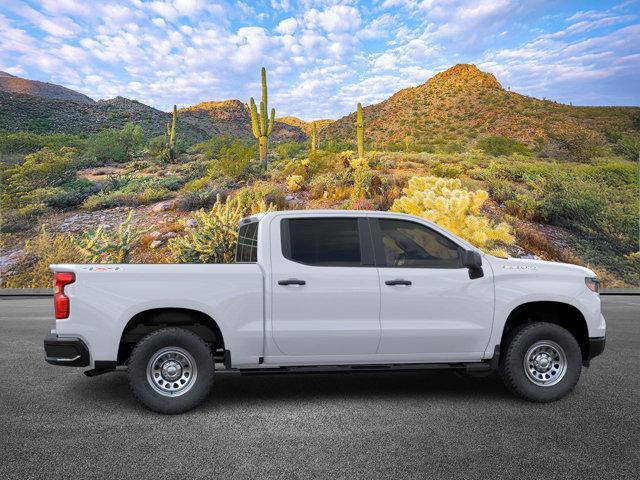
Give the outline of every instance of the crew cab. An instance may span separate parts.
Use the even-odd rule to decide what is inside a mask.
[[[56,328],[44,339],[45,357],[49,364],[90,368],[88,377],[126,367],[132,392],[148,408],[161,413],[179,413],[192,409],[209,395],[215,376],[223,372],[262,373],[400,371],[440,368],[498,372],[511,392],[529,401],[548,402],[562,398],[576,386],[582,368],[605,349],[605,320],[601,313],[598,283],[593,271],[576,265],[490,256],[426,219],[398,213],[367,211],[304,211],[266,212],[241,220],[234,264],[182,264],[54,265]]]

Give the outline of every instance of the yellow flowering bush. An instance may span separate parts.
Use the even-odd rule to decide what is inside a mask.
[[[304,177],[301,175],[291,175],[287,177],[287,185],[288,189],[292,192],[295,192],[301,190],[304,186]]]
[[[511,227],[505,222],[496,224],[480,213],[480,208],[488,198],[488,193],[483,190],[469,191],[463,187],[460,179],[450,179],[429,176],[425,177],[412,177],[408,182],[407,187],[403,189],[403,196],[395,200],[391,208],[392,211],[401,212],[423,217],[432,221],[470,242],[477,247],[498,255],[505,255],[504,249],[499,248],[499,244],[513,244],[515,239],[511,232]]]

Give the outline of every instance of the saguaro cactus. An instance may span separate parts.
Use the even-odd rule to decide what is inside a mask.
[[[250,111],[253,136],[259,141],[259,151],[260,161],[267,167],[267,145],[268,139],[271,134],[273,127],[276,109],[272,108],[268,119],[267,112],[268,108],[267,99],[266,69],[263,66],[261,70],[262,92],[262,99],[260,102],[260,110],[258,114],[258,111],[253,97],[250,98]]]
[[[364,139],[363,122],[362,107],[360,102],[357,105],[356,122],[355,122],[357,138],[358,156],[360,160],[364,159]]]
[[[317,134],[316,123],[312,121],[311,132],[311,137],[310,142],[311,140],[310,148],[311,152],[315,152],[317,148]]]
[[[172,121],[166,124],[166,149],[167,153],[166,154],[169,161],[175,160],[177,155],[176,142],[176,134],[175,134],[177,115],[177,109],[176,105],[173,106]]]

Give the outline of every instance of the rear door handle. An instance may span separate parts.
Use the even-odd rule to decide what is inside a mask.
[[[307,281],[296,279],[287,279],[285,280],[279,280],[278,283],[280,285],[305,285]]]
[[[412,282],[407,280],[401,279],[397,279],[393,280],[389,280],[385,281],[385,284],[391,286],[399,285],[403,285],[407,286],[412,285]]]

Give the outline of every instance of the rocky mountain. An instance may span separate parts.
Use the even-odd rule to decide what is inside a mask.
[[[640,117],[640,107],[576,107],[530,97],[504,89],[492,74],[483,72],[473,65],[458,64],[436,75],[424,83],[415,87],[403,89],[381,103],[367,106],[363,110],[366,141],[375,145],[384,145],[393,142],[414,142],[420,144],[453,140],[466,143],[474,142],[476,138],[483,136],[503,136],[518,140],[531,146],[549,139],[580,134],[603,139],[606,129],[629,130]],[[351,113],[329,125],[319,136],[324,139],[333,138],[350,142],[355,142],[355,113]]]
[[[94,101],[84,95],[64,87],[13,77],[5,73],[0,79],[0,85],[7,84],[7,89],[0,88],[0,130],[18,131],[25,130],[41,133],[89,134],[108,128],[120,128],[129,121],[139,125],[147,137],[164,134],[166,123],[170,121],[171,115],[137,101],[119,97],[107,100]],[[204,141],[214,135],[226,135],[246,139],[252,139],[250,116],[247,105],[237,100],[204,102],[197,105],[180,109],[177,126],[179,138],[192,142]],[[300,128],[277,121],[271,139],[276,142],[294,140],[302,141],[307,137]],[[19,85],[25,86],[21,91]]]
[[[208,136],[214,135],[227,135],[248,140],[253,139],[250,114],[248,106],[239,100],[231,100],[203,102],[193,106],[183,108],[178,110],[178,118],[186,119],[192,124],[208,132]],[[304,130],[297,126],[276,120],[273,130],[271,140],[276,142],[289,141],[303,141],[306,137]]]
[[[321,131],[334,122],[334,120],[328,119],[324,119],[316,120],[309,122],[305,121],[294,116],[283,116],[285,117],[276,118],[276,122],[277,121],[296,127],[302,130],[308,136],[311,132],[312,124],[315,123],[317,132]]]
[[[89,104],[94,103],[94,100],[83,94],[59,85],[17,77],[0,71],[0,92],[4,92],[10,94],[24,94],[33,95],[44,98],[59,100],[65,100]]]

